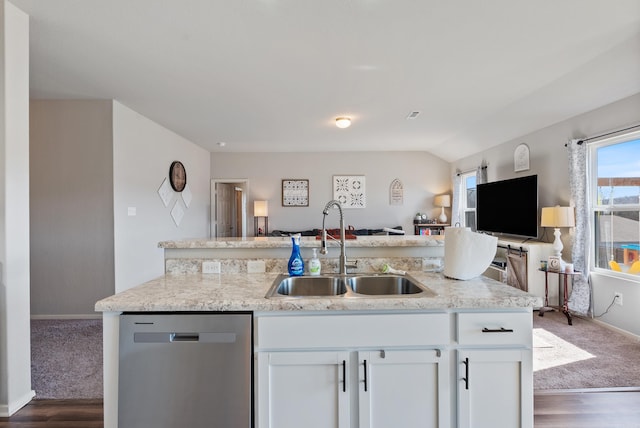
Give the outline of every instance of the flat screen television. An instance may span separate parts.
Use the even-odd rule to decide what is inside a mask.
[[[538,238],[538,184],[537,175],[516,178],[479,184],[476,189],[476,223],[477,231],[495,234],[500,234],[531,238]]]

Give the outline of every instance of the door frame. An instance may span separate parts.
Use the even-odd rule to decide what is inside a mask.
[[[231,184],[242,189],[242,209],[240,214],[242,221],[242,227],[241,238],[247,238],[247,201],[249,189],[249,180],[245,178],[233,179],[235,178],[220,178],[218,179],[211,179],[210,188],[210,212],[209,235],[212,238],[217,237],[217,208],[218,200],[217,202],[216,184],[220,183]]]

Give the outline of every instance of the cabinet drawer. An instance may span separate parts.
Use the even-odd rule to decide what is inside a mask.
[[[431,313],[427,314],[333,315],[267,316],[257,318],[257,345],[259,349],[301,349],[397,346],[424,346],[447,345],[451,342],[450,315],[445,313]]]
[[[496,313],[459,313],[457,317],[457,340],[460,345],[522,345],[528,347],[532,347],[532,314],[529,312],[500,312]]]

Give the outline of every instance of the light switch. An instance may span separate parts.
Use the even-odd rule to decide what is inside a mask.
[[[136,216],[137,212],[137,211],[136,207],[128,207],[128,216]]]

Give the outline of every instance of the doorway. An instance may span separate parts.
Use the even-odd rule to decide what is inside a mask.
[[[239,237],[246,238],[247,234],[247,207],[248,179],[211,179],[211,192],[210,237],[214,238],[221,237]]]

